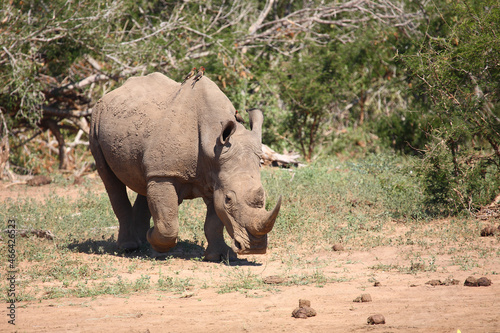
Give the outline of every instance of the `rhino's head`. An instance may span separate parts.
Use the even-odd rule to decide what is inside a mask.
[[[239,254],[261,254],[266,252],[267,246],[267,234],[272,230],[281,206],[281,196],[273,210],[265,211],[265,193],[261,183],[260,172],[260,157],[262,152],[261,143],[261,130],[263,119],[262,113],[259,109],[248,110],[250,121],[251,132],[232,120],[225,124],[215,149],[215,154],[218,160],[219,169],[217,184],[214,190],[214,204],[217,215],[223,222],[229,234],[233,239],[232,249]]]

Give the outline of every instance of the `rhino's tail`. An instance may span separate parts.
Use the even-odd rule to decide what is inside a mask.
[[[89,145],[91,152],[94,157],[96,163],[96,167],[99,168],[100,166],[107,165],[106,161],[100,146],[99,141],[99,127],[101,115],[103,108],[106,108],[105,104],[100,100],[93,109],[89,134]]]
[[[105,106],[103,102],[100,99],[97,104],[94,107],[92,112],[90,129],[89,134],[89,139],[91,145],[93,140],[98,141],[98,135],[100,119],[102,111],[102,109],[106,107]]]

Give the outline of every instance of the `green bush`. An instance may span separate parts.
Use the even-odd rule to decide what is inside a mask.
[[[422,179],[425,197],[424,202],[429,213],[433,215],[446,215],[464,212],[474,213],[483,206],[489,204],[495,197],[500,186],[500,170],[494,158],[474,158],[474,153],[464,153],[456,159],[460,161],[453,163],[454,157],[446,145],[442,144],[436,146],[433,152],[418,162],[417,170]]]

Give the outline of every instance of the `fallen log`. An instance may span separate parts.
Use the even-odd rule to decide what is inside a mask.
[[[268,166],[288,167],[295,166],[295,167],[302,166],[299,161],[301,155],[294,153],[288,153],[280,154],[275,151],[263,143],[262,148],[263,154],[261,158],[261,164]]]

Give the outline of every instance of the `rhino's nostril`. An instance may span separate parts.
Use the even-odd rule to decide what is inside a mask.
[[[242,250],[241,244],[236,240],[234,240],[234,242],[235,246],[238,251]]]

